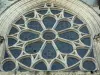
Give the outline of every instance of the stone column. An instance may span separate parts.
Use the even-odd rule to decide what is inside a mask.
[[[95,51],[94,49],[94,54],[98,64],[98,68],[100,71],[100,33],[94,37],[94,45],[95,49],[94,47]]]

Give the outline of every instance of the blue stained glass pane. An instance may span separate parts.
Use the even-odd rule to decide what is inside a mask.
[[[38,37],[40,35],[30,32],[27,31],[20,34],[20,39],[24,41],[26,41],[34,39]]]
[[[7,52],[5,50],[5,53],[4,58],[8,58],[9,56]]]
[[[88,60],[84,62],[83,65],[83,66],[85,69],[90,71],[95,70],[96,67],[94,62],[93,62],[89,60]]]
[[[43,30],[40,23],[37,21],[32,21],[28,23],[28,27],[31,29],[37,30],[38,31],[42,31]]]
[[[57,46],[60,51],[60,52],[65,53],[71,53],[73,50],[73,48],[71,44],[59,41],[57,41],[55,42]]]
[[[83,23],[80,19],[76,18],[74,21],[74,23],[79,24],[83,24]]]
[[[89,34],[89,32],[86,26],[83,26],[80,30],[81,32]]]
[[[79,71],[80,69],[80,67],[78,66],[76,66],[72,68],[71,71]]]
[[[10,49],[11,54],[16,58],[21,54],[21,50],[16,48],[14,49]]]
[[[34,67],[35,69],[42,70],[47,70],[47,68],[44,62],[41,62],[37,63]]]
[[[25,14],[25,17],[33,18],[34,17],[34,13],[32,12],[30,14],[29,12],[26,16]]]
[[[26,58],[23,58],[19,61],[26,66],[31,66],[31,58],[29,57],[24,57]]]
[[[48,28],[52,28],[56,21],[55,18],[48,16],[44,18],[43,21],[43,22],[47,29]]]
[[[28,43],[30,44],[26,45],[25,50],[27,53],[32,54],[37,53],[40,49],[43,43],[42,41],[35,41],[37,42]]]
[[[85,37],[80,40],[86,45],[90,46],[91,45],[91,41],[90,37]]]
[[[57,26],[56,29],[57,31],[65,29],[70,27],[72,25],[67,21],[60,21]]]
[[[47,10],[43,9],[44,10],[37,10],[38,13],[42,14],[46,14]]]
[[[77,54],[78,52],[79,56],[83,58],[86,54],[88,50],[89,49],[79,48],[81,49],[77,49]]]
[[[79,60],[73,57],[68,57],[67,62],[68,66],[71,66],[77,63]]]
[[[79,36],[76,32],[72,31],[65,31],[67,32],[60,33],[59,36],[65,39],[72,40],[76,40],[80,37]]]
[[[6,71],[12,71],[15,67],[15,63],[11,61],[6,61],[3,65],[3,70]]]
[[[15,23],[18,24],[24,24],[24,20],[21,18]]]
[[[64,16],[67,17],[72,17],[73,15],[66,12],[64,12]]]
[[[14,45],[17,41],[13,38],[8,38],[8,45],[10,46]]]
[[[10,31],[9,35],[17,33],[19,31],[14,27],[12,27]]]
[[[52,59],[56,57],[56,52],[51,43],[47,43],[42,53],[43,58],[48,59]]]
[[[54,70],[59,70],[64,68],[64,66],[60,63],[55,61],[52,66],[51,69]]]
[[[58,14],[62,11],[59,10],[51,9],[51,12],[54,14]]]

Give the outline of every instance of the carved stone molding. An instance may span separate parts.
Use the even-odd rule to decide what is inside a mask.
[[[96,42],[100,42],[100,33],[96,35],[95,34],[94,39]]]

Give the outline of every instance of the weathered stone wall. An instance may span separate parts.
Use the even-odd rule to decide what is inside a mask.
[[[17,0],[0,0],[0,14],[4,12],[2,11],[4,11],[8,8],[13,4],[19,1]]]

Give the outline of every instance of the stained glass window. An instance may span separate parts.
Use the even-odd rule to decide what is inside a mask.
[[[73,70],[92,71],[97,70],[97,64],[93,54],[93,48],[91,35],[87,26],[81,19],[81,18],[76,15],[61,8],[53,7],[52,5],[52,8],[50,3],[39,8],[35,8],[34,10],[22,15],[15,23],[12,23],[13,25],[7,37],[8,37],[7,42],[7,48],[5,51],[5,56],[3,61],[2,62],[2,70],[5,71],[12,71],[16,70],[21,71],[30,71],[35,70],[39,71],[40,70],[51,71],[66,70],[70,71]]]

